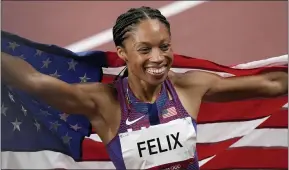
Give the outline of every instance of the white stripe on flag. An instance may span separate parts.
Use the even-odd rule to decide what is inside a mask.
[[[287,54],[280,56],[276,57],[272,57],[267,59],[255,61],[247,63],[240,64],[233,67],[231,68],[244,69],[248,69],[261,67],[270,66],[276,66],[287,65],[288,63],[288,54]]]
[[[198,127],[198,134],[202,134],[203,135],[198,135],[197,142],[200,143],[210,143],[222,141],[230,139],[237,137],[241,137],[248,134],[262,123],[269,118],[269,116],[267,117],[249,121],[231,122],[213,123],[203,124],[199,124]]]
[[[239,140],[230,147],[235,147],[254,146],[261,146],[266,147],[275,146],[284,147],[288,147],[288,129],[276,129],[272,128],[268,129],[267,128],[265,129],[256,129]]]

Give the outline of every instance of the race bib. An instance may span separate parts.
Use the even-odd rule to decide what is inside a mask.
[[[191,161],[194,157],[196,146],[196,132],[192,123],[192,117],[187,117],[171,121],[167,123],[153,126],[139,130],[119,134],[124,161],[127,169],[149,169],[155,167],[163,167],[163,165],[169,164],[177,162]]]

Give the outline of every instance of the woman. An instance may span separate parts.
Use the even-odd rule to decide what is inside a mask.
[[[173,60],[173,53],[171,39],[170,24],[158,10],[147,7],[132,9],[118,17],[113,30],[113,35],[118,56],[126,62],[128,76],[119,79],[111,86],[99,83],[79,84],[68,84],[57,79],[40,73],[23,60],[2,53],[2,76],[5,82],[11,86],[27,92],[43,100],[48,104],[57,109],[70,114],[80,113],[86,116],[106,146],[111,159],[117,169],[199,169],[196,148],[196,121],[201,101],[213,101],[218,102],[240,100],[258,97],[274,97],[288,93],[288,76],[286,72],[273,72],[252,76],[229,78],[225,79],[214,74],[197,71],[191,71],[181,74],[170,71]]]

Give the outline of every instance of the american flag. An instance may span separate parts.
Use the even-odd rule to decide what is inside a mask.
[[[173,116],[177,114],[175,107],[170,107],[166,109],[165,109],[162,114],[163,118],[167,118]]]
[[[52,108],[29,95],[5,85],[1,83],[2,91],[1,111],[2,147],[2,169],[52,169],[56,168],[73,169],[114,169],[103,144],[99,138],[94,132],[86,118],[78,115],[68,115]],[[288,169],[287,142],[288,119],[287,106],[287,96],[271,99],[257,99],[244,101],[223,103],[202,103],[198,119],[198,139],[197,148],[201,169]],[[44,74],[49,74],[69,83],[92,82],[101,81],[105,83],[110,82],[120,71],[124,65],[114,52],[105,52],[95,51],[80,53],[74,53],[55,45],[39,44],[2,31],[2,52],[8,53],[23,58]],[[193,58],[187,56],[175,55],[174,71],[179,72],[195,69],[213,72],[226,77],[256,74],[265,70],[285,69],[279,66],[286,65],[287,70],[287,56],[278,59],[278,65],[274,58],[263,62],[238,65],[233,68],[216,64],[210,61]]]

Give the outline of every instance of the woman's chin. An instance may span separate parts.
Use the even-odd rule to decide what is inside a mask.
[[[152,85],[158,85],[162,83],[166,80],[167,76],[167,72],[162,73],[164,74],[157,74],[151,75],[153,74],[146,73],[146,78],[148,83]]]

